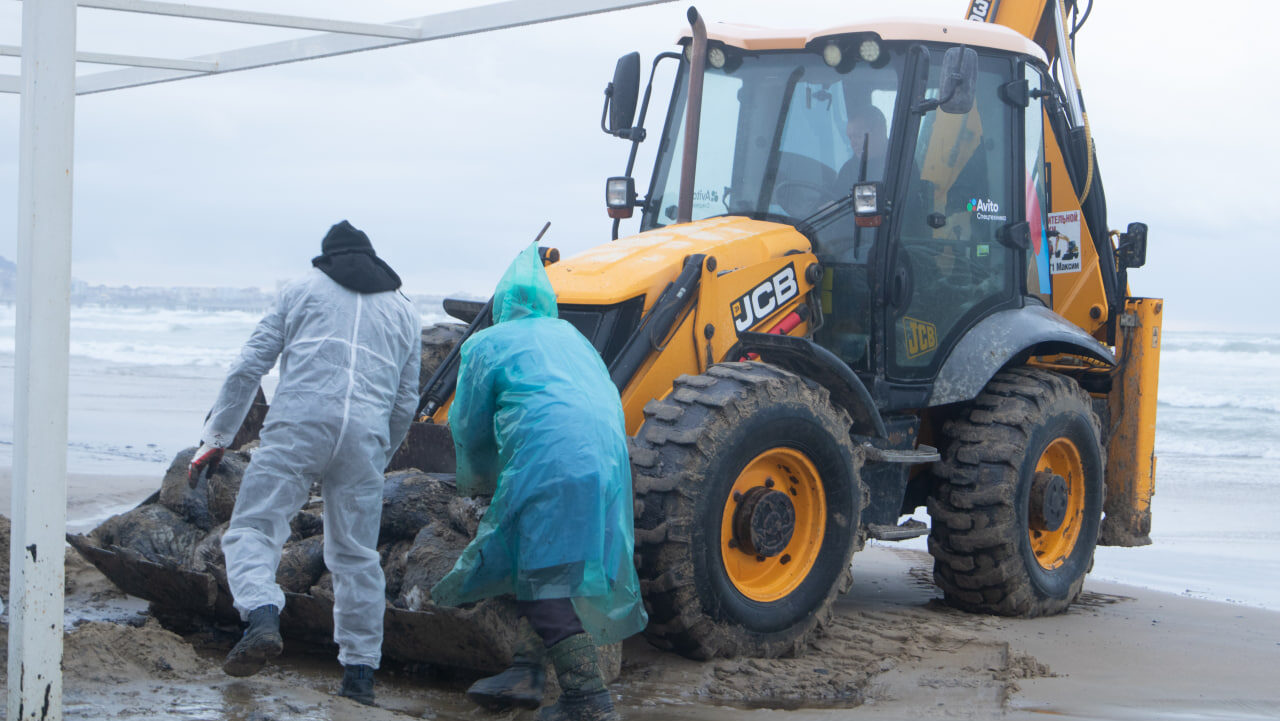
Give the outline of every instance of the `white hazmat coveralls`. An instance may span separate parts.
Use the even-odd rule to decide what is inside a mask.
[[[244,474],[228,529],[222,539],[230,591],[243,621],[253,609],[269,604],[284,609],[284,594],[275,579],[291,520],[308,500],[313,481],[320,480],[324,502],[324,561],[333,578],[335,639],[341,664],[379,666],[383,633],[385,581],[377,548],[385,467],[405,437],[418,401],[421,325],[416,308],[398,291],[363,294],[347,289],[316,268],[285,288],[271,311],[259,323],[233,365],[204,428],[202,442],[227,446],[244,420],[262,378],[280,357],[280,379],[261,432],[261,442]]]

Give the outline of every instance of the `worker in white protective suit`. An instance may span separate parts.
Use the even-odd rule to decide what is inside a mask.
[[[373,671],[380,663],[386,585],[377,548],[385,467],[405,437],[418,403],[421,324],[413,304],[399,291],[400,277],[375,254],[366,234],[343,221],[330,229],[309,274],[287,286],[270,312],[258,324],[229,373],[204,428],[199,447],[191,462],[190,481],[194,486],[204,469],[214,469],[244,420],[262,378],[280,358],[279,382],[261,433],[261,442],[245,473],[222,545],[234,606],[250,626],[224,662],[224,670],[232,676],[252,676],[283,649],[278,617],[286,599],[275,579],[291,520],[308,500],[313,483],[319,481],[324,499],[324,561],[333,578],[335,639],[344,673],[341,694],[367,704],[373,703]]]

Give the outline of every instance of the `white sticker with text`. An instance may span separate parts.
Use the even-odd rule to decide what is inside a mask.
[[[1081,222],[1079,210],[1048,214],[1051,247],[1050,268],[1051,274],[1078,272],[1082,269],[1081,256],[1081,237],[1080,228]]]

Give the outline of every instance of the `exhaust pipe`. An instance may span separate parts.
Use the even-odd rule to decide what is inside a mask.
[[[705,24],[695,7],[690,6],[687,13],[692,29],[688,94],[686,109],[685,132],[676,223],[687,223],[691,221],[702,98],[702,93],[707,51],[707,37]]]

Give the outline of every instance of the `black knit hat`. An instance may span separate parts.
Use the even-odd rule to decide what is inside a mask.
[[[401,286],[401,279],[384,261],[377,257],[368,236],[344,219],[331,227],[322,242],[322,254],[312,259],[312,265],[325,273],[336,282],[351,290],[362,293],[372,293],[396,290]]]
[[[333,254],[345,251],[352,251],[361,250],[373,253],[373,248],[367,234],[351,225],[346,219],[330,227],[322,242],[322,254]]]

